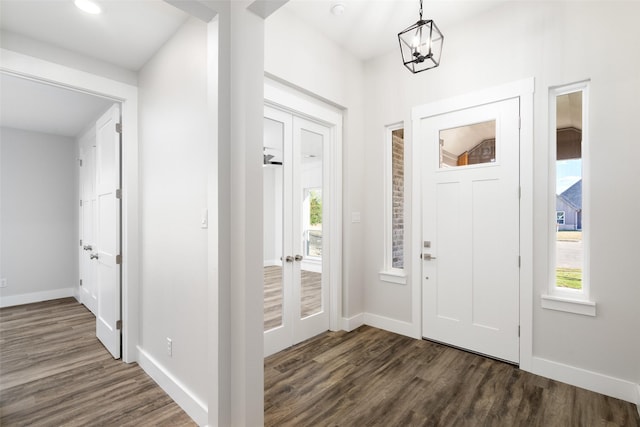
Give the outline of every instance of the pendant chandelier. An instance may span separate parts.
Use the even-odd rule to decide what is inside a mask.
[[[398,36],[403,63],[411,72],[415,74],[439,66],[444,36],[432,20],[423,20],[423,13],[422,0],[420,0],[419,19],[416,23],[399,33]]]

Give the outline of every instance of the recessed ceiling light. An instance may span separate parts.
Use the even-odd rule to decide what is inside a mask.
[[[74,0],[74,5],[83,11],[90,14],[100,14],[102,11],[99,5],[96,3],[89,0]]]
[[[331,13],[336,16],[341,16],[345,11],[345,5],[342,3],[335,3],[335,4],[331,6]]]

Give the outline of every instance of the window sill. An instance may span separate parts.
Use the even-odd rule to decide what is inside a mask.
[[[549,295],[541,295],[541,302],[542,308],[589,316],[596,316],[596,303],[592,301]]]
[[[407,277],[404,272],[386,271],[381,271],[379,274],[380,280],[386,282],[400,284],[407,284]]]

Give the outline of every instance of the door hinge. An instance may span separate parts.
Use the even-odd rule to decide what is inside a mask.
[[[83,162],[82,159],[79,159],[79,166],[82,167],[83,166]]]
[[[518,129],[521,129],[521,117],[519,117],[518,124]]]
[[[518,266],[520,269],[521,265],[521,256],[518,256]]]
[[[521,199],[521,196],[522,192],[521,187],[519,187],[518,192],[518,198]]]
[[[115,197],[118,199],[121,199],[122,194],[121,193],[121,189],[116,189],[115,193]]]
[[[116,328],[117,330],[121,330],[122,328],[122,320],[118,320],[117,322],[116,320]]]
[[[116,123],[115,128],[117,133],[122,133],[122,124],[120,123]]]
[[[79,284],[82,288],[83,284],[83,280],[81,278],[79,281]]]
[[[521,334],[520,329],[520,325],[518,325],[518,337],[520,337],[520,332]]]
[[[117,265],[122,264],[122,256],[120,255],[116,255],[115,261]]]
[[[82,246],[82,239],[79,240],[79,245]]]

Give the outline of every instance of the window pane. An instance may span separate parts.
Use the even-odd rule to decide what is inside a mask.
[[[583,254],[582,199],[582,92],[578,91],[556,97],[556,205],[556,286],[563,288],[582,289]]]
[[[391,197],[392,201],[392,213],[391,217],[392,225],[392,267],[400,269],[404,268],[404,255],[403,251],[404,229],[404,130],[402,129],[392,130],[392,193]]]
[[[323,311],[322,293],[323,217],[323,201],[322,197],[323,177],[323,136],[305,129],[301,129],[300,145],[300,161],[302,195],[302,210],[301,233],[304,258],[300,265],[301,283],[300,295],[301,319]]]
[[[439,132],[440,142],[440,168],[446,168],[496,162],[496,120],[490,121],[443,130]]]

